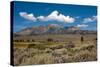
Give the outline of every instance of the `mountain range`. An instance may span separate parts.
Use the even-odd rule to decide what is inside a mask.
[[[89,34],[90,33],[95,34],[96,32],[96,31],[82,30],[78,27],[74,26],[72,26],[66,27],[68,26],[64,27],[53,24],[50,24],[46,26],[36,26],[25,28],[13,34],[16,36],[23,35],[23,36],[32,35],[39,35],[43,34],[41,35],[46,34],[83,34],[84,32],[84,34],[88,33]]]

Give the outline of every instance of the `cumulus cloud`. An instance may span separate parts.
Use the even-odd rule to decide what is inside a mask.
[[[31,21],[36,21],[36,19],[34,15],[32,14],[28,14],[25,12],[20,12],[19,15],[24,18]]]
[[[85,24],[78,24],[77,27],[81,27],[85,28],[89,26]]]
[[[36,17],[39,19],[37,20],[44,21],[55,21],[68,23],[72,23],[76,20],[72,17],[63,15],[64,14],[61,14],[57,11],[53,11],[52,13],[47,16],[42,16]]]
[[[41,16],[40,16],[36,18],[40,21],[47,21],[45,18],[47,17]]]
[[[83,19],[83,23],[93,22],[97,20],[97,16],[93,16],[91,17],[85,18]]]
[[[28,14],[25,12],[21,12],[20,15],[21,16],[24,18],[29,19],[27,20],[38,21],[55,21],[69,23],[73,23],[75,20],[75,18],[68,16],[66,16],[62,14],[57,11],[55,11],[51,12],[48,16],[40,16],[36,17],[32,14]]]

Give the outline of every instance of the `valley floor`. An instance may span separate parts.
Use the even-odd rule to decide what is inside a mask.
[[[32,42],[28,41],[20,42],[15,42],[14,40],[13,45],[14,45],[13,48],[14,52],[13,50],[14,58],[13,57],[14,61],[14,65],[18,66],[21,65],[31,65],[44,64],[48,64],[63,63],[80,62],[92,61],[96,61],[97,59],[97,39],[95,34],[90,34],[92,35],[83,35],[85,36],[77,35],[51,35],[45,36],[47,35],[41,36],[43,35],[39,36],[26,37],[14,38],[18,40],[24,39],[23,40],[29,39],[29,38],[33,40]],[[80,38],[83,37],[83,39]]]

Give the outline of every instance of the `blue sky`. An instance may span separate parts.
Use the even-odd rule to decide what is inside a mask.
[[[15,1],[14,4],[14,8],[13,13],[14,21],[13,25],[14,23],[14,32],[20,31],[22,29],[27,27],[38,26],[42,25],[45,26],[49,24],[52,24],[66,26],[76,26],[82,28],[80,29],[89,30],[96,30],[97,26],[97,7],[95,6],[86,6],[78,5],[58,4],[52,4],[44,3],[24,2]]]

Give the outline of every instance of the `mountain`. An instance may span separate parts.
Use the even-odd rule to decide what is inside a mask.
[[[20,36],[34,35],[48,34],[81,34],[92,33],[96,33],[96,31],[80,30],[80,28],[78,27],[72,26],[66,27],[62,27],[58,25],[54,24],[50,24],[46,26],[35,26],[28,28],[23,29],[18,32],[14,33],[15,36],[19,36],[22,35]]]

